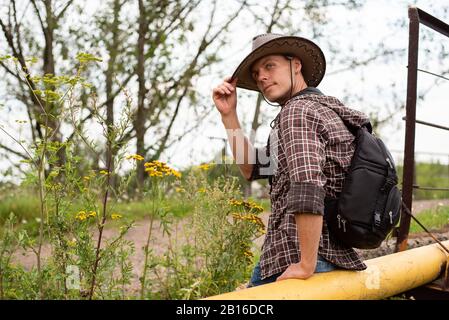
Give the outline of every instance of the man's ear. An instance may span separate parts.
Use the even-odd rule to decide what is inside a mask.
[[[293,58],[293,62],[295,73],[295,74],[299,74],[297,73],[301,72],[302,68],[302,63],[300,59],[296,57]]]

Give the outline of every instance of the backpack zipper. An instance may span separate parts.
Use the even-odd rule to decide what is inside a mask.
[[[342,218],[340,214],[337,215],[338,225],[339,230],[341,227],[342,224],[343,226],[343,232],[346,232],[345,223],[346,225],[346,220]]]
[[[393,169],[393,166],[390,159],[388,158],[386,158],[386,160],[390,167],[391,168]]]

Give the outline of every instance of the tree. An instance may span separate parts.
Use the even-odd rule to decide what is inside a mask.
[[[246,5],[245,1],[241,2],[236,10],[231,13],[217,25],[218,0],[211,1],[211,8],[206,24],[194,16],[201,13],[200,1],[160,1],[156,4],[152,1],[139,0],[139,15],[137,48],[136,53],[137,64],[136,71],[138,79],[138,99],[135,123],[136,152],[151,160],[158,159],[169,144],[172,129],[182,107],[186,103],[197,104],[197,97],[192,81],[200,76],[206,68],[217,61],[217,52],[221,46],[220,42],[230,24],[235,20]],[[144,175],[143,168],[139,168],[137,173],[139,186],[143,185]],[[151,144],[145,142],[147,132],[152,134]],[[192,41],[194,31],[197,32],[197,41]],[[198,23],[206,26],[204,31],[199,29]],[[180,52],[186,58],[180,61],[179,56]]]
[[[18,8],[16,1],[11,0],[7,6],[8,18],[0,17],[0,25],[9,50],[16,59],[20,68],[13,70],[6,64],[0,61],[1,66],[5,72],[13,78],[8,88],[9,94],[21,102],[25,107],[29,118],[30,130],[34,142],[43,138],[42,126],[47,126],[52,130],[51,141],[61,142],[59,114],[59,107],[57,99],[51,100],[42,98],[39,86],[30,75],[30,65],[34,59],[29,57],[40,57],[43,62],[41,68],[43,74],[51,77],[57,73],[55,59],[55,45],[58,29],[68,10],[73,5],[73,0],[63,2],[60,7],[55,8],[51,0],[36,1],[32,0],[27,4],[18,2],[22,6]],[[23,18],[26,12],[31,12],[37,21],[38,28],[27,23]],[[36,29],[43,35],[43,46],[38,41],[33,41],[34,33]],[[47,83],[44,90],[53,91],[55,87]],[[13,153],[25,159],[27,157],[17,151]],[[62,149],[59,156],[63,162],[64,154]],[[6,150],[11,149],[1,145]],[[47,122],[43,123],[46,117]]]

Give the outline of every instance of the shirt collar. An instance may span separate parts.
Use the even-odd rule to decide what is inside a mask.
[[[323,93],[318,89],[314,87],[306,87],[306,88],[298,92],[291,97],[292,98],[297,97],[302,95],[311,94],[319,95],[323,95]]]

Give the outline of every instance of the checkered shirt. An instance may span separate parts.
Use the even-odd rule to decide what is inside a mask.
[[[305,94],[294,95],[282,108],[275,120],[266,147],[256,149],[256,159],[250,180],[269,178],[271,206],[272,211],[270,215],[260,261],[262,279],[284,271],[291,264],[299,262],[301,253],[297,233],[295,214],[304,213],[324,215],[324,197],[337,198],[340,192],[355,149],[354,136],[349,132],[342,119],[355,126],[359,126],[369,120],[363,113],[346,107],[336,98],[323,95],[316,88],[311,95],[308,87]],[[318,253],[325,259],[342,268],[352,270],[365,270],[366,266],[354,249],[339,242],[330,235],[324,218],[322,232],[320,239]]]

